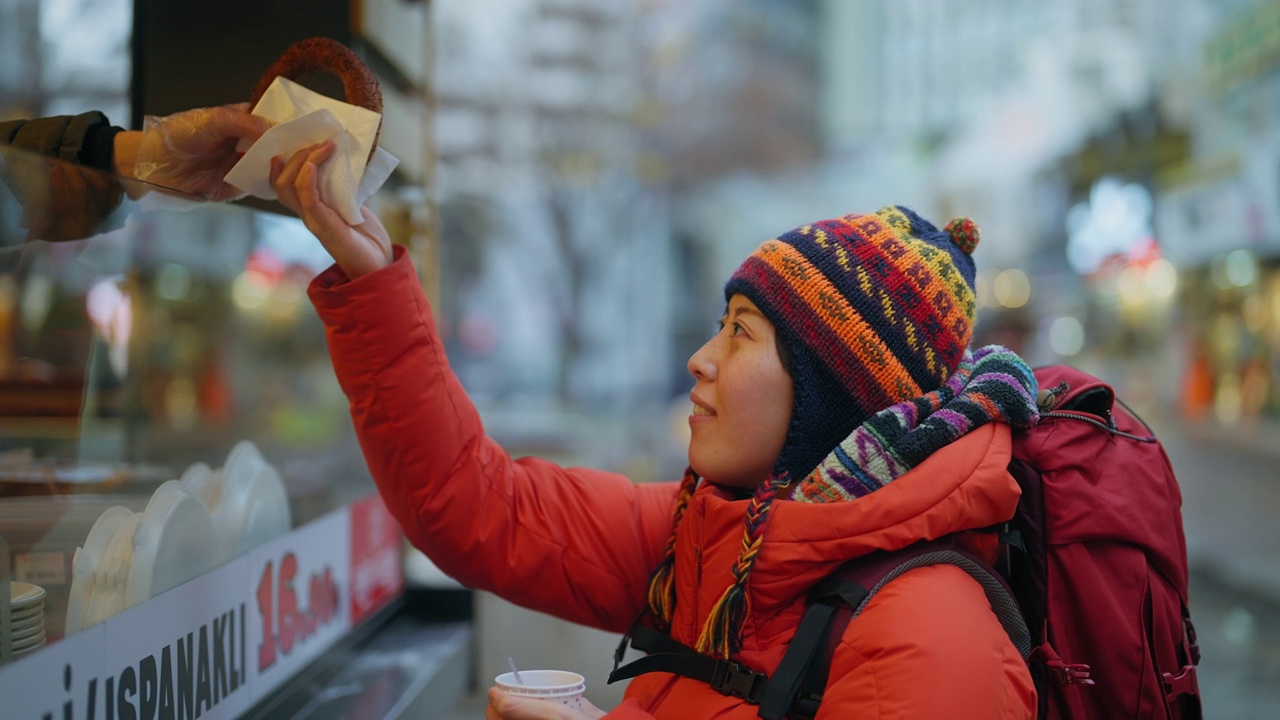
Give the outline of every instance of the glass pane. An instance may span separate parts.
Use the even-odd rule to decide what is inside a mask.
[[[6,149],[0,151],[0,454],[0,533],[9,550],[11,593],[45,594],[25,616],[12,604],[14,648],[26,630],[50,643],[229,560],[252,547],[374,491],[326,351],[323,328],[306,298],[306,285],[330,260],[298,220],[238,205],[199,202],[53,160]]]

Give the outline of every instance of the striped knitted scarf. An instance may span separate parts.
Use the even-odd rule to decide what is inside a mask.
[[[1017,428],[1029,427],[1038,421],[1036,377],[1020,357],[1003,347],[993,345],[967,352],[956,371],[942,387],[925,395],[887,408],[875,414],[855,430],[791,491],[790,500],[817,503],[852,500],[866,495],[898,478],[938,450],[978,427],[992,421],[1003,422]]]

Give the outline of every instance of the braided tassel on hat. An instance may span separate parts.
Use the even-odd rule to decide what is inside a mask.
[[[789,484],[789,478],[785,474],[771,476],[757,488],[747,509],[741,552],[732,572],[734,582],[712,608],[701,632],[696,648],[699,652],[728,659],[738,651],[741,638],[741,625],[750,607],[746,590],[747,580],[762,547],[764,531],[772,504],[780,492],[784,492]]]
[[[655,571],[651,578],[648,595],[649,608],[663,629],[668,629],[673,616],[676,599],[674,564],[676,541],[676,531],[689,504],[699,479],[690,467],[685,473],[678,490],[673,515],[673,527],[666,546],[662,563]]]

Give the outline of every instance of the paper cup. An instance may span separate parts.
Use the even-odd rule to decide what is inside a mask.
[[[576,710],[582,710],[582,701],[585,688],[585,680],[582,675],[568,671],[552,670],[522,670],[518,673],[523,684],[516,683],[515,673],[505,673],[495,677],[495,684],[501,690],[510,694],[553,701]]]

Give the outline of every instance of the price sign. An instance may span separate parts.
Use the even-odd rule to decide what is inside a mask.
[[[262,640],[258,649],[259,672],[269,669],[280,656],[288,656],[296,645],[306,643],[314,633],[331,624],[337,613],[339,591],[334,582],[332,563],[312,572],[306,579],[299,577],[297,555],[290,549],[280,558],[280,567],[276,568],[273,560],[268,560],[259,578],[256,594],[258,610],[262,619]],[[299,603],[300,589],[305,586],[308,590],[302,597],[309,599],[309,607]]]
[[[253,575],[253,606],[248,614],[251,683],[271,688],[307,665],[345,633],[349,626],[346,597],[349,518],[345,511],[324,517],[287,536],[268,543],[250,552],[250,565]]]
[[[0,667],[0,718],[19,720],[79,719],[138,720],[165,719],[232,720],[309,664],[351,629],[354,615],[364,619],[397,595],[403,587],[399,532],[379,498],[373,497],[325,516],[234,559],[209,572],[55,644]]]
[[[350,505],[351,540],[350,599],[352,623],[357,624],[399,595],[404,587],[403,556],[403,537],[394,518],[387,509],[381,497],[374,494]]]
[[[15,720],[38,720],[71,718],[104,717],[105,685],[102,677],[104,665],[104,630],[98,624],[3,667],[0,677],[0,696],[3,700],[3,717]]]
[[[245,564],[233,561],[108,619],[101,626],[105,632],[104,672],[98,680],[101,706],[97,712],[83,717],[146,720],[152,718],[195,718],[216,720],[236,718],[252,703],[248,679],[250,653],[247,647],[248,606],[243,590],[246,584]]]

